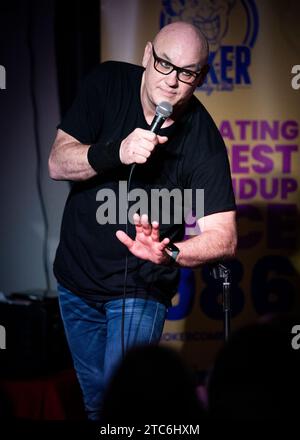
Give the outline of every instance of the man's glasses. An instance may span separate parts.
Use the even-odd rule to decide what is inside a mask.
[[[174,71],[175,70],[177,75],[177,79],[182,82],[191,85],[194,83],[201,73],[201,71],[196,72],[183,68],[178,67],[168,61],[158,57],[154,49],[154,47],[152,44],[152,48],[154,60],[154,66],[155,70],[162,74],[167,75]]]

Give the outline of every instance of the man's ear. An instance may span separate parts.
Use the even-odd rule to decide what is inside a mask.
[[[207,75],[210,69],[210,65],[208,64],[204,65],[201,69],[201,72],[199,76],[199,82],[197,86],[198,87],[200,87],[203,83],[204,82]]]
[[[146,47],[145,45],[144,53],[143,57],[142,62],[143,67],[146,68],[147,65],[152,53],[152,44],[151,42],[147,42]]]

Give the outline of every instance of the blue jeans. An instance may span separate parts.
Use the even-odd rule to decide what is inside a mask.
[[[122,358],[121,328],[122,324],[122,299],[114,299],[93,304],[77,296],[59,284],[58,287],[60,308],[67,338],[77,376],[82,390],[85,408],[89,420],[101,420],[101,414],[103,395],[109,380]],[[135,345],[158,343],[162,333],[167,311],[164,305],[156,301],[138,298],[126,298],[125,303],[124,342],[125,350]]]

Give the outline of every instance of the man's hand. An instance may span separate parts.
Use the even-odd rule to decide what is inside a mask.
[[[124,231],[118,230],[116,233],[117,238],[126,246],[132,254],[139,258],[150,261],[157,264],[169,264],[169,258],[165,251],[166,247],[170,241],[169,238],[165,238],[161,241],[159,241],[159,226],[158,222],[154,221],[150,225],[148,221],[148,217],[145,213],[141,217],[137,214],[134,214],[133,218],[136,229],[136,236],[134,241]]]
[[[148,130],[137,128],[124,139],[121,144],[119,153],[120,159],[122,163],[128,165],[133,163],[144,164],[150,156],[156,145],[164,143],[169,139],[165,136],[160,136]]]

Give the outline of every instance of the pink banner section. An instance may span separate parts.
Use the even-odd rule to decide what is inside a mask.
[[[228,147],[228,152],[231,162],[231,168],[235,193],[238,200],[250,200],[258,197],[265,200],[288,200],[291,194],[296,193],[298,186],[298,182],[294,174],[293,165],[296,161],[299,150],[299,146],[297,142],[299,134],[299,125],[297,121],[293,120],[276,121],[258,120],[234,120],[236,121],[223,120],[219,127],[222,135]]]

